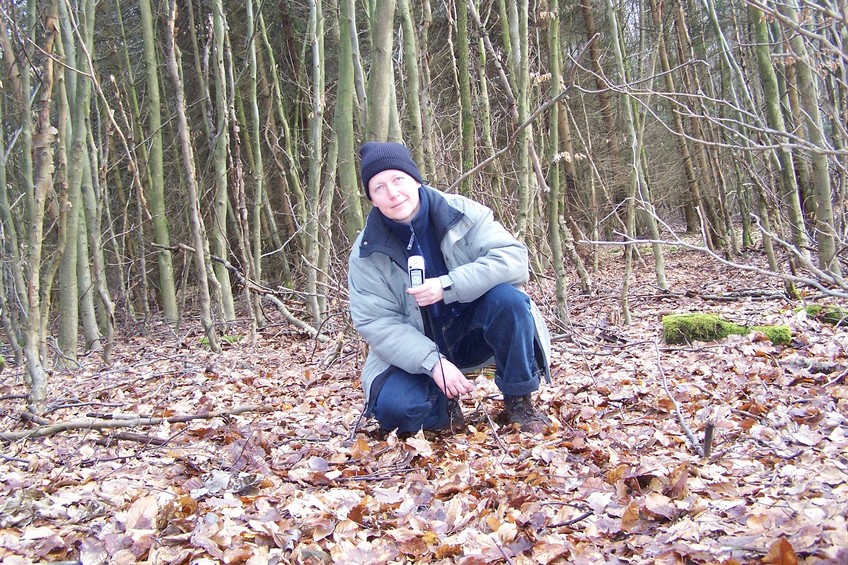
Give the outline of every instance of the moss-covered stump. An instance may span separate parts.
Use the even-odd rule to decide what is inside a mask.
[[[712,341],[722,339],[732,334],[741,335],[746,335],[754,331],[758,331],[764,334],[773,344],[785,344],[790,342],[792,336],[790,328],[784,325],[762,326],[744,326],[723,320],[720,316],[714,314],[696,313],[689,313],[685,314],[673,314],[662,317],[665,342],[671,344],[678,344],[696,341]]]
[[[835,325],[848,325],[848,309],[836,307],[837,306],[817,305],[808,305],[803,308],[810,317],[822,322]]]

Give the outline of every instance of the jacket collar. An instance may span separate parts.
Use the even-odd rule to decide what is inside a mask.
[[[377,252],[384,253],[399,265],[405,266],[407,256],[404,244],[388,225],[392,221],[385,218],[377,207],[373,207],[366,220],[366,224],[360,244],[360,257],[366,257]],[[440,242],[447,231],[461,220],[464,214],[449,203],[442,193],[428,186],[422,185],[419,189],[419,195],[422,201],[421,211],[429,211],[429,228],[435,230],[437,238]]]

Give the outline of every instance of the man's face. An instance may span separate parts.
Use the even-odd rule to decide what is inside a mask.
[[[370,179],[368,187],[372,202],[386,218],[405,224],[411,223],[420,208],[420,202],[418,189],[421,184],[404,172],[390,169],[381,172],[375,175]]]

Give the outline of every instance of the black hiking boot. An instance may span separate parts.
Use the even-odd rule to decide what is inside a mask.
[[[535,434],[543,432],[551,425],[551,421],[534,407],[530,394],[522,396],[504,396],[504,409],[503,416],[508,424],[517,424],[520,430],[527,433]]]

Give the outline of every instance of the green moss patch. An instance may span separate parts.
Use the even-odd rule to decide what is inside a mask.
[[[672,314],[663,317],[662,321],[665,341],[670,344],[678,344],[696,341],[713,341],[725,338],[730,334],[746,335],[754,331],[762,332],[773,344],[785,344],[790,342],[792,336],[790,328],[784,325],[764,326],[744,326],[723,320],[720,316],[714,314],[698,313],[689,313],[685,314]]]
[[[817,305],[813,304],[797,309],[806,311],[807,315],[819,321],[830,324],[837,325],[848,325],[848,309],[840,308],[835,306]]]
[[[242,340],[244,336],[238,335],[225,334],[218,337],[223,343],[232,344],[236,343]],[[209,339],[206,337],[202,337],[200,341],[201,345],[208,346],[209,344]]]

